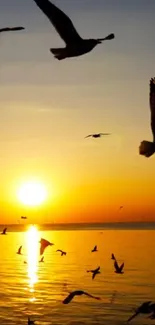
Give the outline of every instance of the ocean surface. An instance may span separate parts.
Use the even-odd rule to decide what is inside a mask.
[[[145,227],[143,224],[143,229],[131,227],[123,229],[123,226],[109,229],[101,226],[96,226],[92,229],[83,229],[58,230],[42,230],[37,226],[33,226],[27,225],[25,231],[15,231],[10,226],[11,232],[8,225],[8,235],[0,235],[0,255],[1,259],[0,268],[0,324],[7,325],[7,324],[14,325],[27,324],[27,317],[29,316],[39,324],[45,325],[56,324],[99,324],[106,325],[124,324],[131,315],[136,307],[145,301],[150,300],[155,301],[155,230],[150,227]],[[67,305],[61,303],[71,290],[83,290],[93,295],[100,297],[102,300],[95,300],[84,295],[76,297]],[[47,247],[44,253],[44,263],[39,263],[39,239],[44,238],[55,244],[52,246]],[[124,274],[116,274],[114,271],[113,260],[111,260],[111,253],[114,253],[119,263],[125,262],[124,270]],[[155,323],[155,320],[150,320],[147,315],[140,315],[131,321],[131,324],[141,324],[145,325]],[[94,269],[99,266],[101,267],[101,273],[93,280],[87,270]],[[57,249],[61,249],[67,252],[67,256],[61,256]],[[15,254],[21,244],[23,255]],[[98,252],[91,253],[92,248],[96,245],[98,246]]]

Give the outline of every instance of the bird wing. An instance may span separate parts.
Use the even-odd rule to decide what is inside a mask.
[[[59,249],[55,252],[61,252],[61,253],[63,252]]]
[[[119,268],[120,271],[122,271],[124,267],[124,263],[123,262]]]
[[[86,138],[91,137],[93,135],[91,134],[85,137]]]
[[[120,269],[116,260],[116,258],[114,262],[114,266],[116,270],[116,271],[120,271]]]
[[[52,245],[54,245],[45,239],[41,238],[40,243],[41,244],[40,247],[40,255],[43,255],[45,248],[49,246],[50,245],[51,246]]]
[[[150,83],[150,102],[151,118],[151,127],[153,135],[154,142],[155,140],[155,78],[151,78]]]
[[[138,311],[130,317],[127,321],[128,323],[130,321],[134,318],[139,314],[139,311]]]
[[[76,294],[75,290],[74,292],[72,292],[63,300],[63,304],[66,304],[70,303],[72,299],[73,299]]]
[[[3,32],[12,31],[16,31],[26,29],[23,27],[15,27],[9,28],[11,27],[8,27],[0,29],[0,33]]]
[[[96,272],[93,272],[92,277],[92,279],[94,279],[96,275]]]
[[[73,43],[77,42],[82,40],[80,36],[77,32],[72,22],[68,16],[51,2],[47,0],[34,0],[37,5],[44,13],[49,19],[61,37],[67,45]]]
[[[100,135],[111,135],[108,133],[100,133]]]
[[[99,297],[94,296],[86,292],[84,292],[82,293],[88,296],[97,300],[101,300],[101,298]]]
[[[111,259],[115,260],[115,257],[113,253],[112,252]]]

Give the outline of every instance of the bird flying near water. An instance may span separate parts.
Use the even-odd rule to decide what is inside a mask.
[[[102,273],[100,271],[100,267],[97,268],[93,270],[89,270],[86,272],[91,272],[92,274],[92,281],[94,279],[96,275]]]
[[[18,255],[21,255],[22,246],[20,246],[17,252]]]
[[[99,138],[103,136],[110,135],[109,133],[100,133],[96,134],[91,134],[86,136],[85,138],[91,137],[95,138]]]
[[[114,263],[115,273],[121,274],[125,273],[123,272],[124,264],[123,262],[120,266],[119,266],[115,257],[111,259],[114,259]]]
[[[6,235],[7,228],[4,228],[1,234],[2,235]]]
[[[76,296],[87,295],[87,296],[97,300],[100,300],[100,298],[89,294],[86,292],[81,290],[77,291],[79,290],[75,291],[74,291],[69,294],[63,301],[63,304],[67,304],[71,302],[72,299]]]
[[[61,254],[61,256],[68,254],[66,252],[59,249],[55,252],[60,252]]]
[[[151,78],[150,83],[150,102],[151,120],[151,127],[153,136],[153,140],[152,142],[144,140],[141,143],[139,147],[139,154],[142,155],[143,155],[148,158],[148,157],[152,156],[155,152],[155,78]]]
[[[151,313],[152,309],[151,308],[151,301],[146,301],[148,302],[145,302],[139,307],[135,310],[135,313],[126,321],[128,322],[130,321],[137,316],[137,315],[142,313],[143,314],[147,314]]]
[[[5,32],[14,31],[18,31],[26,29],[23,27],[11,27],[13,28],[9,27],[5,27],[7,28],[2,28],[0,29],[0,33]]]
[[[97,249],[97,245],[95,245],[91,252],[97,252],[98,250]]]
[[[28,218],[25,216],[21,216],[21,220],[22,219],[26,220]]]
[[[104,38],[92,39],[83,39],[78,33],[69,17],[61,10],[48,0],[34,0],[37,5],[43,12],[48,18],[53,25],[60,36],[64,41],[66,43],[66,47],[62,48],[51,48],[50,50],[58,60],[62,60],[69,57],[75,57],[83,55],[89,52],[96,46],[106,40],[110,40],[115,38],[114,34],[110,34],[106,37]]]
[[[41,238],[40,243],[41,244],[40,247],[40,255],[43,255],[44,251],[46,247],[54,245],[55,244],[51,243],[45,239]]]
[[[40,259],[39,263],[43,263],[44,261],[44,257],[43,255],[41,259]]]

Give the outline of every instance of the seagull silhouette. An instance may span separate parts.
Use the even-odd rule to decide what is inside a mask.
[[[66,252],[59,249],[55,252],[61,252],[61,256],[68,254]]]
[[[91,134],[85,137],[86,138],[91,137],[95,138],[99,138],[103,136],[110,135],[109,133],[100,133],[96,134]]]
[[[154,154],[155,152],[155,78],[151,78],[150,83],[150,102],[151,120],[151,126],[153,137],[153,142],[151,142],[144,140],[141,143],[139,147],[139,154],[142,155],[143,155],[148,158]]]
[[[91,252],[97,252],[98,250],[97,249],[97,245],[95,245]]]
[[[29,316],[28,319],[28,325],[34,325],[35,323],[35,321],[30,320]]]
[[[17,252],[17,254],[22,255],[21,252],[22,246],[20,246]]]
[[[66,44],[66,48],[51,48],[50,50],[58,60],[62,60],[69,57],[75,57],[83,55],[89,52],[96,46],[106,40],[110,40],[114,38],[114,34],[111,34],[104,38],[92,39],[82,39],[76,30],[72,22],[68,16],[51,2],[47,0],[34,0],[37,5],[43,12],[46,15],[57,31]]]
[[[97,268],[93,270],[89,270],[86,272],[91,272],[92,274],[92,281],[94,279],[96,275],[102,273],[100,271],[100,267]]]
[[[21,220],[22,219],[26,220],[28,218],[25,216],[21,216]]]
[[[119,267],[116,259],[114,256],[114,263],[115,273],[121,274],[125,273],[122,271],[124,267],[124,263],[120,264],[122,265],[120,266]]]
[[[120,205],[119,210],[123,209],[123,206],[121,206]]]
[[[151,301],[146,301],[148,302],[145,302],[139,307],[135,310],[135,313],[126,321],[128,322],[130,321],[137,316],[137,315],[142,313],[143,314],[147,314],[151,313]]]
[[[101,300],[101,298],[91,295],[84,291],[80,290],[78,291],[74,291],[69,294],[63,301],[63,304],[66,304],[70,303],[72,299],[76,296],[87,295],[87,296],[97,300]]]
[[[44,257],[43,255],[39,262],[40,263],[44,262]]]
[[[41,244],[40,247],[40,255],[43,255],[44,251],[46,247],[54,245],[55,244],[51,243],[45,239],[41,238],[40,243]]]
[[[26,29],[23,27],[14,27],[10,28],[12,27],[8,27],[0,29],[0,33],[4,32],[13,31],[18,31]]]
[[[4,228],[1,234],[2,235],[6,235],[7,228]]]

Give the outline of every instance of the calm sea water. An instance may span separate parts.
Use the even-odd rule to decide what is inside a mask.
[[[31,316],[32,320],[36,320],[36,324],[106,324],[110,325],[114,324],[123,324],[133,312],[133,308],[147,300],[151,300],[155,301],[155,230],[121,230],[117,229],[109,230],[102,229],[88,230],[38,231],[34,228],[29,228],[24,232],[10,232],[5,236],[0,236],[1,261],[0,268],[0,324],[7,325],[7,324],[14,325],[27,324],[27,315]],[[66,305],[62,304],[62,301],[70,291],[79,289],[84,290],[91,294],[101,297],[101,301],[94,300],[85,296],[76,297],[70,304]],[[38,263],[39,259],[39,240],[42,237],[50,241],[55,245],[46,249],[44,255],[45,259],[45,263]],[[125,262],[124,275],[115,274],[111,257],[111,253],[114,253],[119,262]],[[147,318],[147,316],[138,316],[130,324],[152,324],[154,321]],[[101,266],[101,274],[97,275],[93,281],[90,274],[86,270],[95,268]],[[23,245],[23,256],[17,255],[16,252],[20,245]],[[61,249],[66,251],[68,255],[61,257],[56,250]],[[98,245],[98,252],[90,253],[94,245]],[[115,299],[111,303],[111,298],[115,291]],[[24,264],[25,260],[29,264]]]

